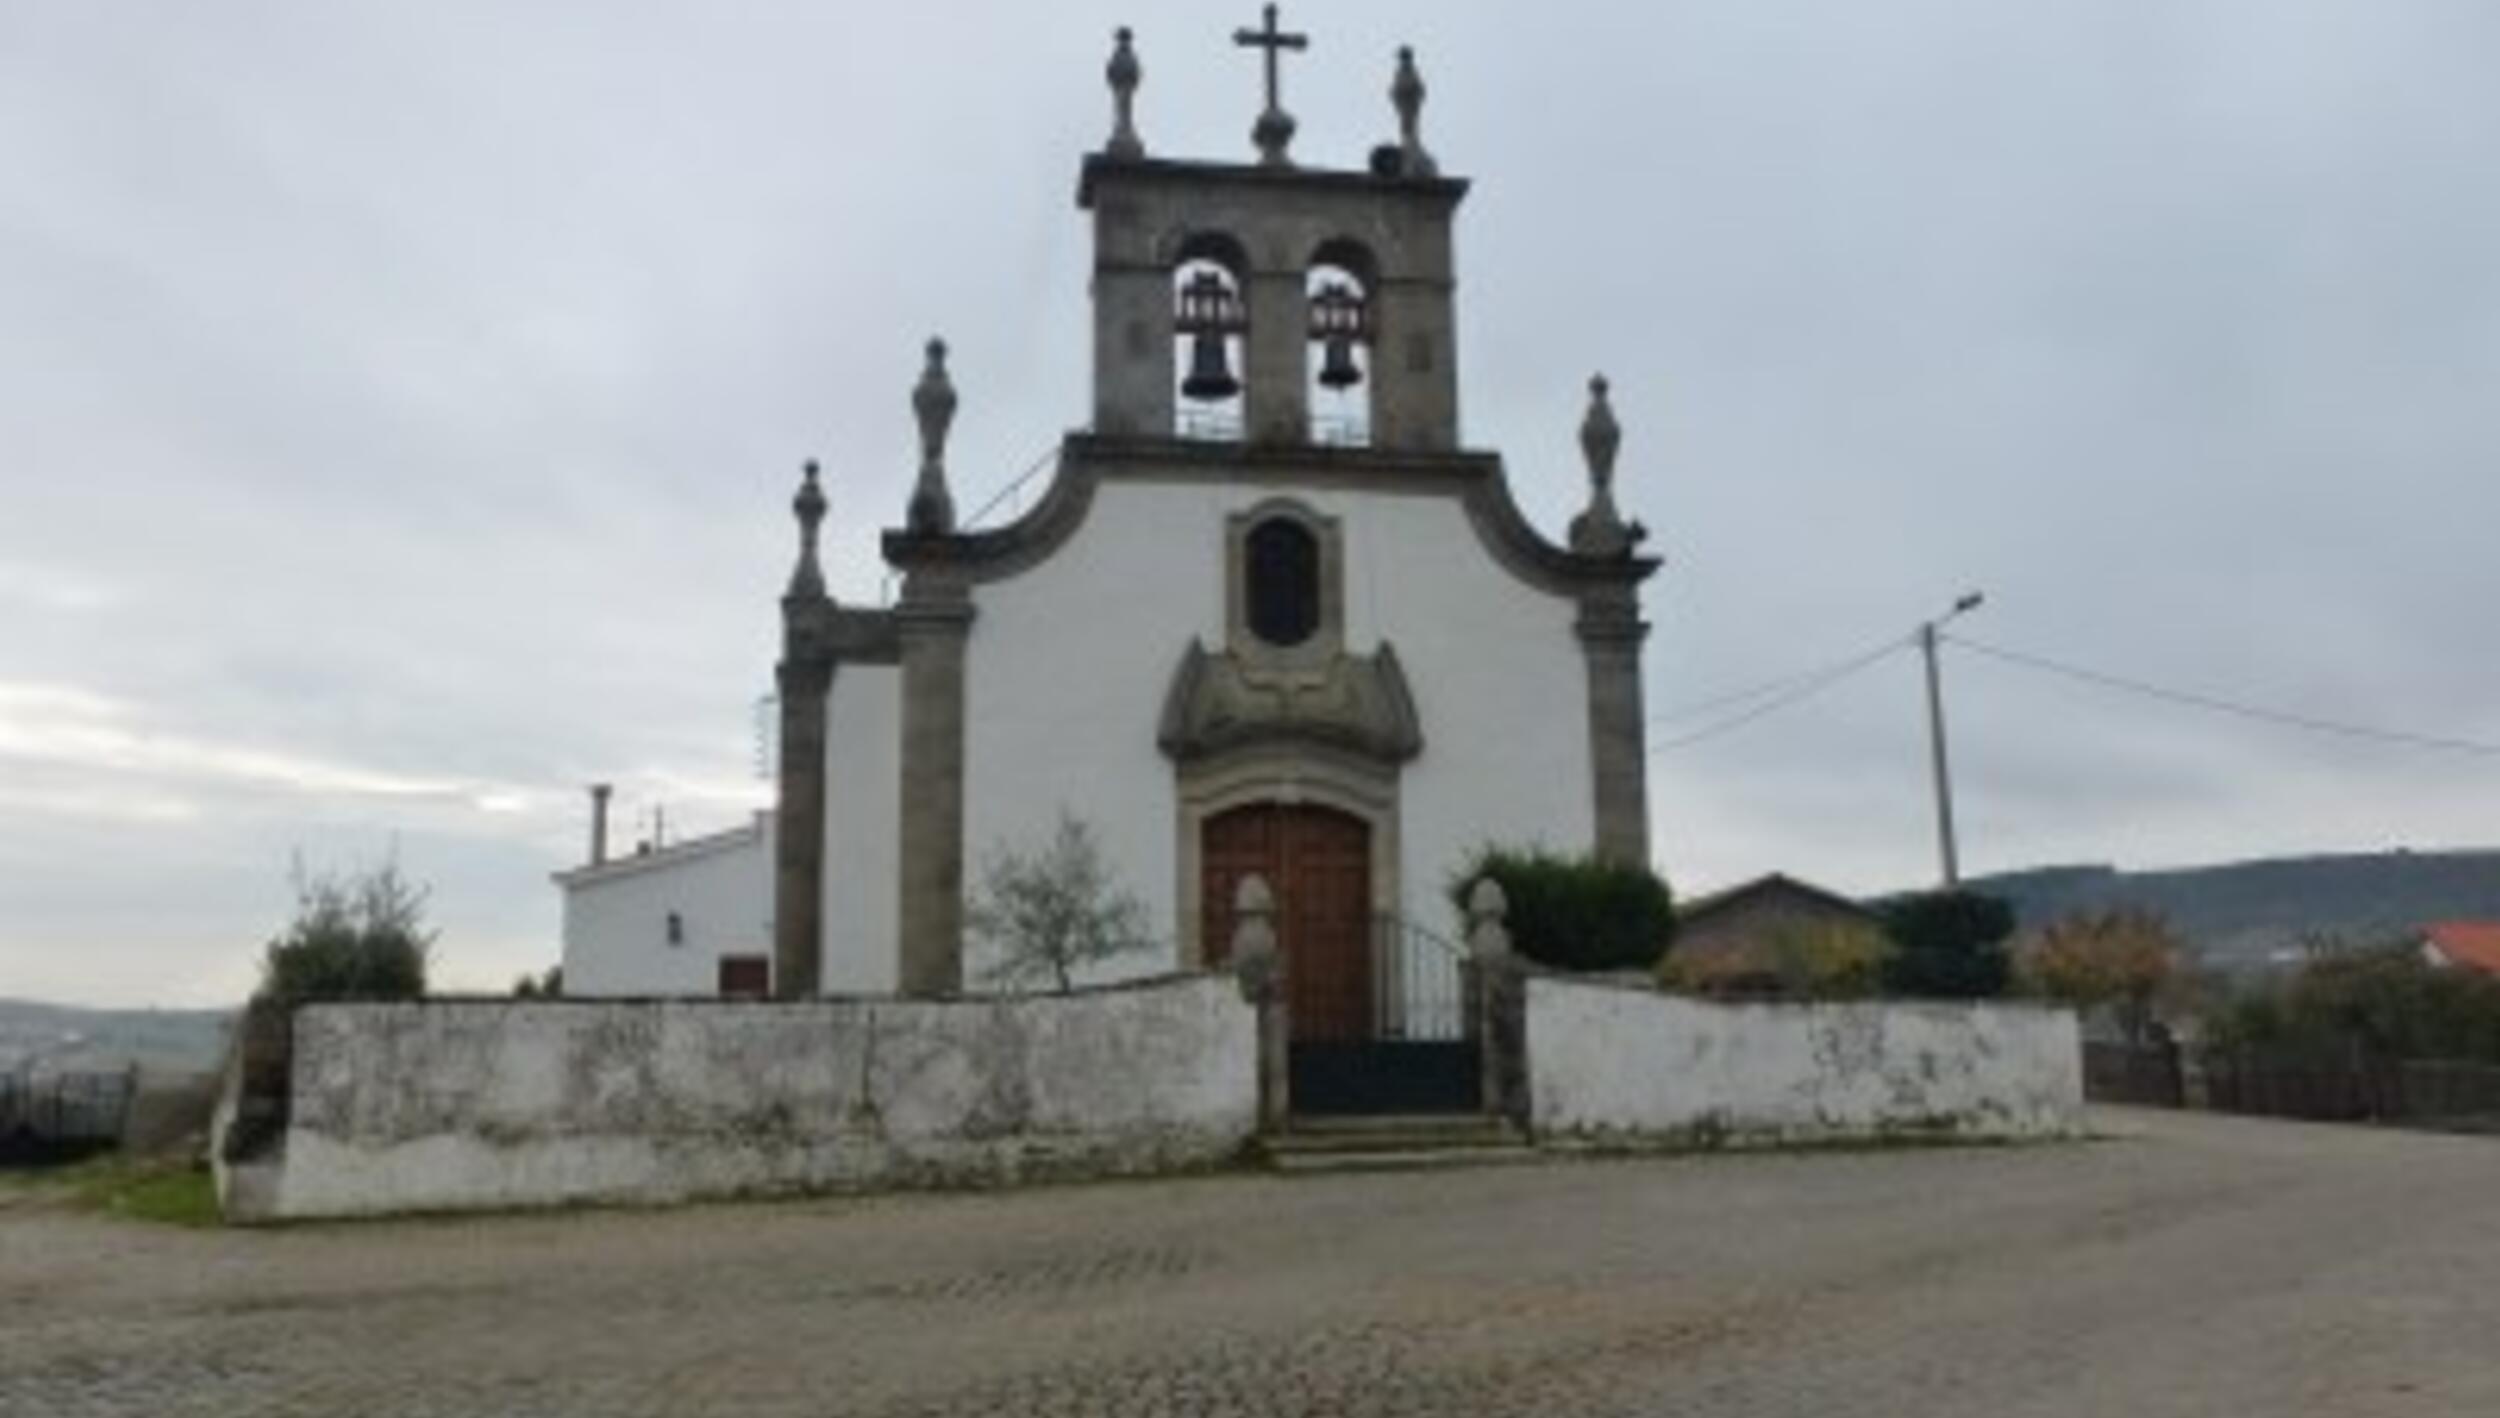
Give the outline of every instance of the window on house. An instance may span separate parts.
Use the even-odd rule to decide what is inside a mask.
[[[684,925],[682,916],[679,912],[671,910],[665,915],[665,942],[672,947],[684,945]]]
[[[1261,522],[1247,533],[1244,550],[1245,597],[1249,630],[1262,641],[1278,647],[1298,646],[1310,638],[1321,622],[1320,547],[1312,531],[1295,520],[1278,517]]]

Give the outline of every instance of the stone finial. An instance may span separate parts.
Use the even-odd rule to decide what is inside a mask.
[[[944,446],[958,400],[945,366],[946,346],[942,339],[931,338],[926,345],[926,363],[911,398],[918,425],[923,453],[918,476],[907,510],[906,525],[910,532],[925,534],[945,534],[954,530],[955,513],[944,470]]]
[[[809,459],[803,466],[803,483],[793,500],[793,512],[800,526],[800,554],[785,594],[787,600],[820,599],[827,595],[818,555],[819,528],[828,509],[828,501],[819,484],[819,464]]]
[[[1427,177],[1437,175],[1437,164],[1420,142],[1420,113],[1427,91],[1415,63],[1411,46],[1399,46],[1398,66],[1389,94],[1400,119],[1400,172],[1406,176]]]
[[[1229,962],[1247,998],[1256,1001],[1274,998],[1281,988],[1281,959],[1274,925],[1275,903],[1272,890],[1262,875],[1250,872],[1239,881],[1234,894],[1235,923],[1229,947]]]
[[[1608,401],[1609,383],[1601,373],[1590,379],[1591,403],[1580,430],[1580,441],[1588,467],[1592,493],[1587,508],[1571,521],[1568,541],[1573,552],[1595,556],[1620,556],[1629,552],[1641,533],[1623,522],[1612,495],[1613,470],[1622,435]]]
[[[1133,96],[1142,79],[1142,69],[1132,46],[1132,30],[1125,25],[1115,30],[1115,48],[1106,68],[1106,79],[1113,95],[1114,111],[1113,129],[1105,148],[1106,155],[1116,159],[1137,160],[1145,157],[1145,148],[1133,122]]]
[[[1467,899],[1467,942],[1471,955],[1481,961],[1497,960],[1511,955],[1511,945],[1506,923],[1507,909],[1506,894],[1496,878],[1484,875],[1473,884]]]

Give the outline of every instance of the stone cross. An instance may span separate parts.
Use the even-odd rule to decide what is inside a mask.
[[[1282,50],[1302,50],[1308,47],[1308,35],[1284,32],[1278,28],[1278,6],[1272,3],[1265,5],[1263,30],[1237,29],[1234,39],[1236,45],[1263,49],[1266,105],[1253,127],[1253,139],[1260,151],[1262,165],[1279,167],[1291,165],[1285,152],[1296,127],[1293,119],[1281,109],[1279,94],[1279,57]]]

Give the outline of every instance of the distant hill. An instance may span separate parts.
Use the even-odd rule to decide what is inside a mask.
[[[136,1062],[144,1072],[172,1074],[206,1072],[220,1068],[236,1011],[226,1010],[93,1009],[0,999],[0,1073],[30,1067],[42,1073],[118,1069]]]
[[[2500,850],[2329,855],[2267,859],[2187,869],[2133,872],[2100,865],[2046,867],[1969,879],[1967,886],[2009,900],[2023,929],[2041,925],[2078,910],[2134,905],[2161,913],[2212,964],[2236,969],[2260,966],[2274,952],[2323,933],[2361,942],[2411,930],[2429,921],[2445,919],[2500,920]]]

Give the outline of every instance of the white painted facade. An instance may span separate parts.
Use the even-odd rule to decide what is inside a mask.
[[[835,995],[884,994],[896,990],[897,974],[901,695],[899,670],[889,665],[844,665],[835,676],[827,699],[826,840],[822,893],[823,992]]]
[[[716,993],[721,957],[772,955],[773,814],[764,811],[744,826],[557,874],[563,891],[562,954],[565,993],[589,997],[710,995]]]
[[[1457,495],[1210,481],[1147,473],[1105,482],[1071,540],[1025,574],[978,587],[968,652],[965,839],[968,878],[1002,846],[1034,847],[1048,838],[1063,807],[1091,824],[1127,887],[1145,901],[1159,938],[1179,941],[1183,845],[1175,767],[1156,747],[1157,720],[1178,662],[1193,638],[1211,649],[1224,644],[1227,517],[1282,497],[1338,521],[1342,532],[1345,651],[1363,656],[1392,643],[1413,692],[1426,746],[1399,774],[1398,914],[1455,937],[1443,887],[1469,851],[1487,840],[1586,851],[1592,827],[1583,658],[1572,629],[1574,602],[1522,582],[1484,549]],[[1176,954],[1123,962],[1122,973],[1150,973],[1188,964]],[[1280,781],[1276,797],[1290,802],[1296,788]]]

